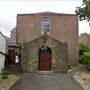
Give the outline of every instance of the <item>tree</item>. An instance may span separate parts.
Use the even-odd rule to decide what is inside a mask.
[[[79,17],[79,19],[80,21],[85,20],[87,20],[89,23],[90,26],[90,0],[83,0],[82,5],[81,7],[77,7],[75,13],[76,11],[76,13]]]

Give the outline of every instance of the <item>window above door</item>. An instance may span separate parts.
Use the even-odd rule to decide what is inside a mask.
[[[50,19],[47,17],[46,17],[42,19],[41,22],[41,33],[44,34],[50,34]]]

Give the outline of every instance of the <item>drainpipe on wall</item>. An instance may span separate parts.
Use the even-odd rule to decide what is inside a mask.
[[[22,45],[22,61],[23,59],[23,50],[24,46],[23,48],[23,42]]]
[[[22,59],[21,66],[21,70],[23,73],[23,65],[22,67],[23,63],[23,49],[24,47],[22,42],[22,47],[20,48],[22,48],[21,52],[22,50],[21,54],[22,58],[21,56]]]

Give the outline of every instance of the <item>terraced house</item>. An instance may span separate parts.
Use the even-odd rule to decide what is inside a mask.
[[[86,47],[90,48],[90,34],[86,33],[82,33],[79,37],[79,43],[81,43],[85,45]]]
[[[23,14],[18,14],[17,17],[17,22],[16,35],[16,39],[17,43],[18,43],[22,44],[21,53],[22,57],[22,61],[21,62],[22,68],[24,72],[30,72],[47,71],[60,72],[67,71],[69,66],[70,66],[74,67],[78,65],[78,19],[77,15],[73,14],[65,14],[49,12],[43,12],[41,13]]]

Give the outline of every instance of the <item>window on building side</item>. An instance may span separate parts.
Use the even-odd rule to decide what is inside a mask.
[[[41,22],[41,33],[44,34],[50,34],[50,22],[49,18],[45,17]]]

